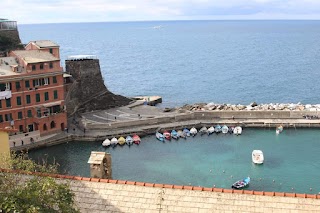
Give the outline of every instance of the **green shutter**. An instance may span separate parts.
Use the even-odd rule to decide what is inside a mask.
[[[36,95],[36,102],[40,102],[40,94],[38,92]]]
[[[54,99],[58,99],[58,91],[56,90],[54,90]]]
[[[22,112],[20,112],[22,111],[18,112],[18,119],[22,119]]]
[[[45,91],[44,96],[45,101],[48,101],[49,99],[49,94],[50,93],[46,92]]]
[[[53,83],[57,83],[57,79],[56,76],[53,76]]]
[[[31,99],[30,95],[26,95],[26,103],[29,104],[31,103]]]
[[[3,121],[3,117],[4,116],[0,115],[0,123],[4,122]]]
[[[17,102],[17,105],[21,105],[21,96],[17,96],[16,98]]]
[[[27,112],[29,118],[32,117],[32,112],[33,111],[29,110]]]
[[[11,107],[11,97],[10,99],[6,99],[6,107]]]
[[[20,83],[21,82],[15,82],[16,86],[16,88],[17,90],[21,88]]]
[[[30,87],[30,83],[29,80],[26,80],[25,83],[25,87],[28,88]]]

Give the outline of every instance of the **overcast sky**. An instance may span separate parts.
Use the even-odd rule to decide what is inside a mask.
[[[6,18],[18,21],[19,24],[38,23],[84,22],[132,21],[165,20],[220,20],[267,19],[320,19],[320,0],[89,0],[1,0],[0,9],[0,18]]]

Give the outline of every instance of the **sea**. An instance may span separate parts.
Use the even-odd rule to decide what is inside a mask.
[[[320,84],[317,82],[320,77],[320,21],[171,21],[161,22],[154,22],[82,23],[48,24],[20,25],[18,27],[22,42],[27,43],[33,40],[51,40],[60,45],[61,61],[63,66],[68,56],[77,55],[95,55],[99,58],[104,81],[109,90],[117,94],[131,97],[141,95],[162,95],[164,108],[202,102],[209,103],[249,104],[254,101],[258,103],[292,103],[315,104],[319,103]]]
[[[60,45],[61,61],[63,67],[68,56],[79,55],[96,55],[99,60],[104,81],[108,89],[114,93],[130,97],[141,95],[159,95],[164,99],[160,107],[174,107],[196,103],[226,103],[235,104],[291,103],[318,104],[320,87],[318,80],[320,76],[320,21],[159,21],[157,22],[119,22],[18,25],[21,40],[24,44],[34,40],[51,40]],[[51,162],[54,158],[60,165],[61,172],[73,175],[90,176],[87,161],[91,151],[106,151],[112,154],[114,179],[164,183],[170,184],[228,188],[237,180],[248,176],[252,179],[249,190],[280,191],[306,193],[320,193],[319,153],[320,131],[316,129],[300,129],[286,128],[282,134],[276,135],[274,129],[244,129],[242,136],[226,135],[198,136],[184,140],[161,143],[152,136],[143,137],[140,146],[120,147],[106,150],[100,146],[102,141],[92,142],[72,142],[29,152],[30,156],[36,160],[47,158]],[[265,164],[257,166],[251,163],[251,153],[254,148],[263,150],[265,157]]]

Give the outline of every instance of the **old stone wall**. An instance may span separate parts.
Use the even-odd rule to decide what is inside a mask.
[[[18,30],[0,30],[0,56],[6,56],[6,53],[12,50],[21,49],[23,48],[23,46],[20,39]]]
[[[66,60],[66,72],[72,74],[74,81],[70,88],[66,97],[66,103],[68,114],[72,115],[76,113],[81,113],[90,111],[107,109],[121,106],[129,104],[131,100],[123,96],[116,95],[109,91],[105,85],[102,77],[99,63],[99,59],[88,59],[84,60]]]

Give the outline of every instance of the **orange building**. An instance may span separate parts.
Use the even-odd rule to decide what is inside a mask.
[[[38,131],[40,135],[45,135],[63,130],[67,125],[67,115],[65,110],[64,97],[64,88],[63,69],[60,64],[59,46],[51,41],[44,40],[40,41],[33,41],[26,45],[25,50],[10,51],[9,56],[0,58],[0,128],[4,128],[7,126],[14,126],[20,133],[24,133]]]

